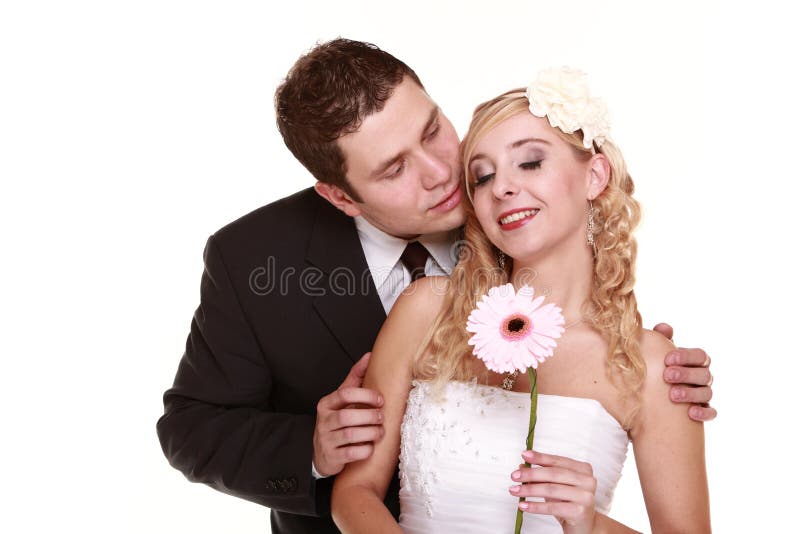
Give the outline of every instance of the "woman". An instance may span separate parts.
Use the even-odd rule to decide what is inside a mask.
[[[658,334],[642,329],[633,288],[636,244],[631,234],[639,219],[639,207],[631,195],[634,188],[619,150],[608,140],[604,106],[589,95],[581,72],[564,69],[543,72],[531,89],[510,91],[477,107],[461,149],[470,204],[467,208],[463,255],[450,278],[423,278],[397,301],[377,339],[365,383],[384,394],[385,434],[368,460],[348,465],[335,482],[332,506],[335,522],[346,532],[511,532],[517,507],[525,511],[524,532],[632,532],[606,516],[630,439],[653,532],[704,532],[710,530],[702,425],[687,419],[682,408],[669,402],[661,376],[663,356],[671,344]],[[539,406],[534,448],[519,455],[527,432],[530,385],[527,376],[489,373],[468,344],[467,317],[488,289],[511,282],[517,289],[527,283],[563,309],[565,329],[552,358],[538,368]],[[381,502],[400,456],[401,517],[399,526]],[[537,467],[516,467],[522,459]]]

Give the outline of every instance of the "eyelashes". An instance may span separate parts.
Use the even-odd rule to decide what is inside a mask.
[[[519,167],[524,170],[532,170],[537,169],[542,166],[541,165],[543,160],[539,160],[535,161],[531,161],[520,164]]]
[[[385,177],[387,179],[392,179],[398,177],[402,172],[405,168],[406,163],[404,162],[406,161],[400,161],[396,166],[392,172]]]
[[[391,180],[400,176],[406,168],[406,161],[404,160],[397,163],[387,175],[383,176],[384,179]],[[441,131],[441,123],[437,122],[427,134],[423,137],[423,141],[428,142],[433,141]]]
[[[476,178],[475,182],[475,186],[478,187],[484,184],[496,175],[492,173]]]
[[[543,161],[543,160],[528,161],[521,163],[518,167],[523,170],[527,171],[539,169]],[[476,178],[474,184],[477,187],[483,185],[489,181],[494,178],[496,173],[489,173]]]

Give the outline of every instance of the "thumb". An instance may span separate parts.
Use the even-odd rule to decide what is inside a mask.
[[[366,352],[351,369],[342,383],[340,387],[360,387],[366,372],[370,358],[372,352]]]
[[[661,334],[667,338],[667,339],[672,340],[673,336],[673,328],[669,324],[665,323],[659,323],[652,329]]]

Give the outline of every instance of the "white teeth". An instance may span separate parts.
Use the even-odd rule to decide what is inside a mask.
[[[533,210],[527,210],[519,212],[513,214],[500,219],[500,224],[508,224],[536,214],[540,210],[535,209]]]

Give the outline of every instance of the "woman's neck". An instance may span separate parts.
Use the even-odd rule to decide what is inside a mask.
[[[536,295],[547,295],[547,302],[551,302],[562,308],[567,324],[581,318],[583,305],[591,291],[594,267],[591,249],[585,246],[565,247],[561,250],[544,253],[530,259],[515,259],[511,279],[516,289],[525,284],[533,287]]]

